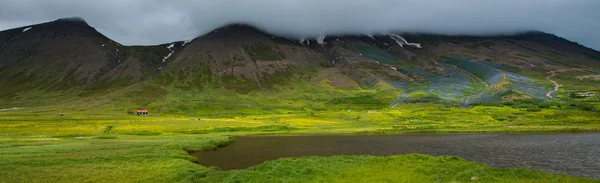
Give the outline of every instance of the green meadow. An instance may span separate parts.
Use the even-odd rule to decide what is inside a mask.
[[[210,171],[191,176],[202,182],[366,182],[473,182],[591,182],[595,181],[583,178],[576,178],[559,175],[553,175],[543,172],[521,169],[497,169],[484,165],[463,160],[457,157],[449,156],[434,157],[426,155],[412,154],[384,157],[360,156],[345,156],[329,157],[287,158],[269,162],[244,170],[226,172],[222,171]]]
[[[572,108],[566,108],[560,109],[555,107],[541,108],[523,108],[488,106],[477,106],[469,108],[449,107],[438,104],[400,104],[388,109],[333,109],[329,111],[299,111],[280,113],[265,112],[265,114],[222,114],[218,116],[201,115],[195,116],[163,115],[136,116],[125,112],[97,111],[70,111],[66,112],[46,111],[30,108],[0,112],[0,133],[6,136],[75,137],[81,137],[106,134],[202,134],[223,132],[276,133],[380,133],[406,132],[429,133],[494,132],[573,132],[600,131],[600,115],[595,111],[589,111]]]
[[[195,158],[187,154],[187,151],[212,150],[236,141],[232,136],[254,134],[278,134],[345,133],[368,134],[411,133],[460,133],[471,132],[486,133],[523,132],[567,132],[600,131],[600,117],[597,112],[571,108],[560,108],[553,106],[537,110],[522,108],[490,106],[478,106],[470,108],[450,107],[438,104],[402,104],[385,109],[333,107],[328,110],[295,111],[279,112],[267,111],[241,114],[231,113],[191,116],[172,114],[152,114],[148,116],[134,116],[122,110],[111,110],[107,108],[100,110],[67,111],[41,107],[0,111],[0,182],[349,182],[526,182],[599,182],[591,179],[555,175],[539,171],[519,169],[497,169],[478,163],[466,161],[456,157],[435,157],[424,155],[406,155],[386,157],[355,156],[320,158],[322,157],[291,158],[272,161],[244,170],[222,171],[217,168],[198,165]]]
[[[445,156],[437,157],[416,154],[385,157],[355,156],[289,158],[266,162],[260,165],[243,170],[223,171],[215,167],[205,167],[194,163],[196,159],[185,151],[212,150],[236,141],[228,135],[218,134],[186,135],[182,134],[139,134],[133,135],[109,134],[76,137],[10,136],[0,138],[0,182],[600,182],[591,179],[551,174],[540,171],[521,169],[498,169],[478,163],[466,161],[459,158]],[[243,135],[243,133],[232,133],[236,135]]]
[[[334,88],[323,81],[317,84],[298,78],[289,78],[283,81],[296,81],[286,84],[276,84],[282,81],[274,80],[269,89],[257,89],[247,80],[231,78],[205,85],[193,83],[202,81],[174,81],[166,75],[152,81],[126,86],[96,86],[92,88],[75,88],[54,91],[30,90],[0,100],[0,182],[238,182],[599,182],[595,180],[521,169],[499,169],[453,157],[436,157],[415,154],[386,157],[357,156],[289,158],[272,161],[243,170],[225,171],[196,164],[197,159],[189,155],[187,151],[213,150],[234,142],[233,136],[263,134],[356,134],[361,135],[415,133],[516,133],[539,132],[600,132],[600,116],[596,109],[599,105],[598,98],[571,99],[560,92],[559,100],[537,101],[469,106],[433,102],[421,103],[394,103],[404,92],[388,85],[366,88]],[[135,109],[149,109],[150,116],[135,116]],[[588,82],[576,86],[586,89],[595,87]],[[180,78],[195,78],[199,80],[213,80],[209,78],[182,76]],[[566,77],[560,82],[569,82]],[[408,95],[418,99],[419,95]],[[182,73],[170,73],[174,76]]]

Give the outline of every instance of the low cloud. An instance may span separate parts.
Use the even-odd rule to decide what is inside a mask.
[[[599,0],[460,0],[456,1],[440,0],[269,0],[180,0],[176,1],[158,0],[98,0],[92,1],[70,0],[0,0],[0,29],[6,29],[54,20],[58,18],[78,16],[84,18],[90,24],[109,37],[127,45],[138,45],[157,44],[194,38],[226,24],[235,22],[252,24],[274,34],[296,37],[316,37],[320,35],[382,33],[391,31],[436,33],[440,34],[483,35],[510,33],[531,30],[539,30],[555,34],[599,50],[600,46],[600,36],[595,35],[600,28]]]

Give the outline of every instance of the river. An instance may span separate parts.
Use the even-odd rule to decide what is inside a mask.
[[[260,164],[265,161],[288,157],[318,156],[353,155],[364,155],[385,156],[402,154],[417,153],[435,155],[450,155],[500,168],[526,168],[556,173],[600,179],[600,133],[581,133],[579,134],[443,134],[376,136],[246,136],[236,137],[235,143],[215,151],[195,152],[191,154],[198,158],[201,165],[218,167],[225,170],[242,169]]]

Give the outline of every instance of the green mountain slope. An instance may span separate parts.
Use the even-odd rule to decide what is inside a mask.
[[[582,105],[598,105],[598,98],[574,98],[570,93],[600,91],[596,77],[600,72],[600,53],[552,35],[539,32],[531,32],[510,36],[480,37],[415,34],[402,36],[411,42],[420,43],[422,48],[399,44],[397,35],[327,37],[322,43],[312,40],[292,40],[270,35],[250,26],[237,24],[224,27],[188,42],[177,42],[154,46],[123,46],[107,38],[80,19],[60,19],[55,21],[0,32],[0,108],[45,106],[53,109],[104,110],[132,111],[144,107],[164,114],[197,115],[228,113],[284,113],[298,111],[306,112],[333,109],[376,109],[389,108],[402,103],[436,103],[459,106],[484,105],[543,105],[578,102]]]

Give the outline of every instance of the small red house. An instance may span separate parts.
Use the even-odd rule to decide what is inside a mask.
[[[137,110],[137,115],[141,116],[142,115],[148,115],[148,110]]]

